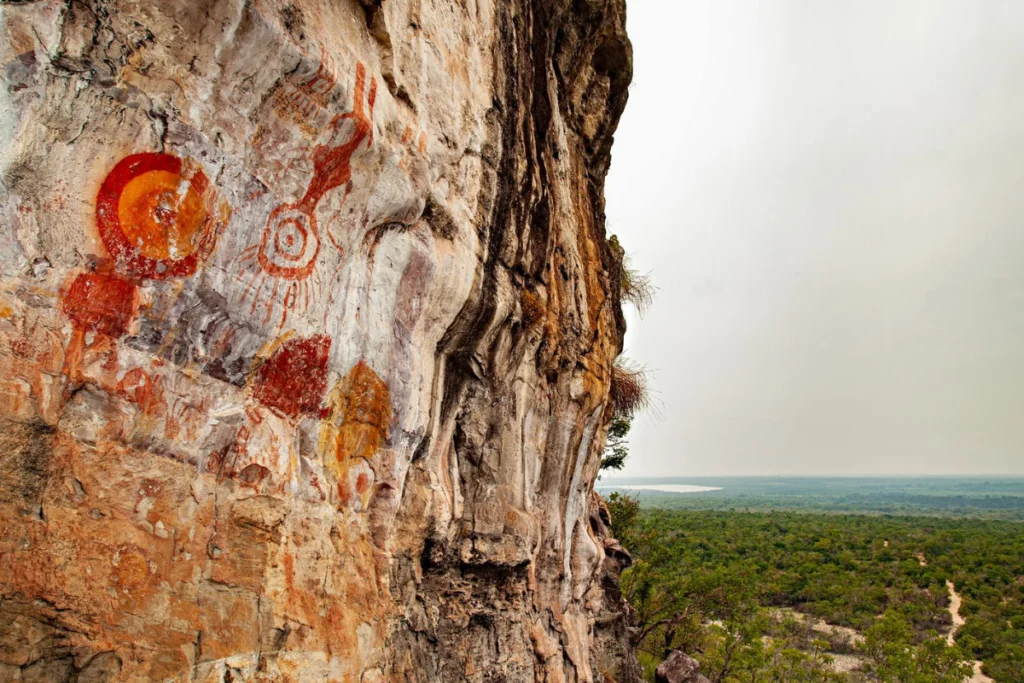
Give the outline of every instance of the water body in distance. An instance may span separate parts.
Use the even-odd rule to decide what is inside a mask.
[[[622,491],[645,490],[659,491],[673,493],[696,493],[722,490],[722,487],[703,486],[679,484],[609,484],[599,484],[594,487],[598,490],[618,490]]]

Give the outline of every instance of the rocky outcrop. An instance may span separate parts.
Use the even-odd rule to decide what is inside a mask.
[[[592,521],[592,488],[607,420],[610,367],[622,344],[617,257],[604,241],[603,182],[632,67],[622,0],[290,0],[38,0],[0,5],[0,681],[630,681],[637,675],[629,649],[611,650],[626,625],[614,579],[627,556]]]
[[[605,557],[601,564],[599,580],[603,598],[595,615],[595,639],[592,647],[598,670],[615,674],[609,678],[615,681],[642,681],[643,673],[634,648],[638,634],[636,612],[620,590],[621,573],[633,564],[632,557],[610,533],[611,516],[607,506],[598,494],[592,493],[591,498],[590,526],[592,535],[601,541]]]
[[[679,650],[671,651],[668,658],[659,665],[656,670],[656,683],[711,683],[709,679],[700,673],[700,666],[698,662]]]

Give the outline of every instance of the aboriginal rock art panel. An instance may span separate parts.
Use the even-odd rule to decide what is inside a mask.
[[[325,335],[300,337],[288,332],[256,354],[248,336],[238,342],[230,317],[215,325],[216,302],[180,296],[181,289],[160,285],[192,277],[211,256],[231,212],[197,161],[163,153],[138,153],[119,160],[104,179],[96,197],[96,229],[109,258],[100,258],[90,270],[72,274],[63,288],[61,311],[72,333],[59,361],[65,403],[75,384],[90,383],[136,407],[122,427],[142,439],[164,439],[165,451],[192,463],[208,463],[245,484],[310,485],[314,495],[328,496],[353,509],[365,509],[375,485],[374,457],[389,437],[392,409],[389,388],[365,361],[358,362],[327,396],[331,339]],[[322,283],[316,270],[323,240],[344,256],[344,249],[328,230],[317,225],[316,209],[328,192],[343,187],[339,207],[344,205],[352,190],[353,155],[373,146],[377,83],[362,63],[356,65],[351,110],[332,117],[325,131],[326,142],[311,149],[312,173],[300,200],[274,207],[258,240],[240,255],[252,312],[262,305],[268,317],[277,309],[282,328],[294,307],[305,305]],[[194,394],[190,381],[175,370],[169,351],[192,328],[181,328],[179,316],[197,311],[205,350],[221,359],[238,345],[238,362],[222,372],[244,403],[222,429],[209,416],[214,405],[227,416],[233,398],[202,392],[199,403],[186,405],[183,398]],[[290,102],[297,116],[321,115],[337,96],[332,66],[326,61]],[[411,160],[426,153],[426,133],[408,125],[401,138]],[[198,441],[182,448],[174,445],[175,439],[207,439],[213,429],[227,430],[215,451]],[[158,327],[169,320],[176,327],[170,335]],[[142,342],[138,338],[144,325],[154,327]]]
[[[105,178],[97,195],[96,220],[99,235],[113,262],[113,272],[90,272],[81,274],[72,282],[64,297],[63,310],[72,323],[73,330],[65,365],[67,376],[76,382],[79,378],[83,355],[109,346],[111,370],[116,370],[116,357],[111,342],[125,335],[140,305],[137,283],[143,280],[163,280],[190,276],[213,250],[218,233],[231,214],[227,204],[220,201],[202,169],[195,163],[164,153],[141,153],[128,156],[118,162]]]
[[[328,413],[321,429],[321,448],[326,468],[334,475],[339,502],[343,506],[357,505],[361,509],[365,509],[374,483],[374,472],[371,465],[372,460],[388,437],[392,414],[389,387],[364,360],[360,360],[332,390],[328,400]]]
[[[251,299],[250,315],[262,306],[265,312],[264,324],[269,323],[277,307],[282,311],[278,329],[284,328],[289,311],[297,306],[308,309],[310,300],[322,296],[324,283],[316,268],[322,240],[315,212],[321,200],[329,191],[345,185],[343,204],[351,191],[352,157],[365,144],[367,149],[373,145],[373,116],[377,87],[376,77],[371,77],[368,88],[366,67],[358,62],[356,69],[352,111],[334,116],[327,125],[329,143],[315,146],[312,155],[313,172],[304,195],[295,203],[281,204],[272,210],[258,244],[250,245],[241,255],[242,271],[240,275],[246,287],[244,298]],[[328,63],[323,60],[316,74],[284,100],[288,104],[287,112],[309,122],[319,115],[336,80]],[[328,238],[342,254],[343,249],[326,230]]]
[[[96,197],[96,227],[111,260],[101,262],[94,270],[78,274],[65,289],[61,308],[73,328],[65,353],[62,374],[72,383],[89,381],[140,406],[145,414],[165,413],[160,383],[140,368],[130,369],[120,380],[116,379],[121,370],[116,342],[133,332],[132,328],[142,303],[139,285],[148,280],[162,281],[190,277],[213,251],[217,237],[230,216],[230,208],[218,196],[202,169],[193,161],[162,153],[137,153],[121,159],[106,176]],[[175,424],[168,417],[171,432]]]

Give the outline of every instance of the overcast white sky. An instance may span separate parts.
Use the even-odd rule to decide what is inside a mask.
[[[632,316],[626,354],[651,369],[660,418],[641,416],[634,425],[627,475],[874,473],[1024,473],[1024,0],[628,0],[628,27],[634,47],[636,77],[615,143],[607,193],[609,232],[617,233],[639,270],[651,271],[659,292],[653,308],[641,322]]]

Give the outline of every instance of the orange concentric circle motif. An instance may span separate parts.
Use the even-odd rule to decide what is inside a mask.
[[[222,216],[215,205],[215,193],[203,171],[196,164],[187,164],[176,156],[158,153],[143,153],[125,157],[110,171],[97,196],[97,224],[102,241],[114,260],[116,269],[124,275],[138,279],[165,279],[193,275],[202,260],[210,254],[215,243]]]

